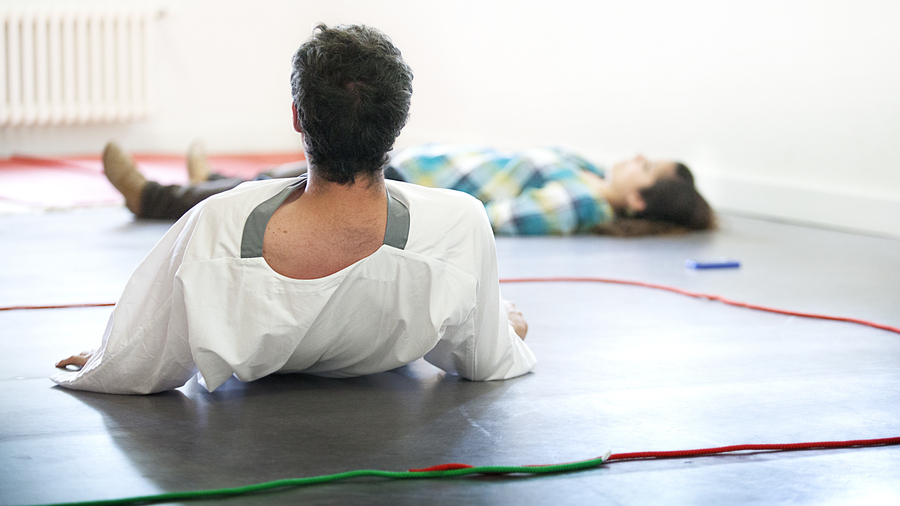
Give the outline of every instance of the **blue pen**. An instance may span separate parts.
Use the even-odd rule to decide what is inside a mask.
[[[690,259],[685,261],[685,266],[694,269],[706,269],[729,268],[736,268],[740,267],[740,262],[736,260],[724,258],[719,259],[701,260],[692,260]]]

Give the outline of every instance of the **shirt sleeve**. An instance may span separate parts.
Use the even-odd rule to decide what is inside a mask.
[[[533,370],[537,361],[531,350],[515,332],[509,322],[500,291],[495,242],[489,224],[476,199],[471,199],[475,206],[474,216],[478,219],[474,224],[472,233],[476,235],[474,260],[477,279],[474,310],[463,326],[448,331],[434,349],[424,357],[427,361],[449,372],[454,372],[467,379],[475,381],[503,380],[520,376]]]
[[[120,394],[147,394],[173,389],[184,385],[197,371],[192,358],[187,336],[182,293],[175,278],[201,210],[196,207],[171,228],[135,270],[110,318],[100,347],[80,371],[63,371],[50,378],[62,387],[71,389]]]
[[[493,229],[497,234],[508,235],[565,235],[588,232],[594,227],[612,219],[614,215],[611,206],[576,175],[561,179],[549,181],[539,188],[528,188],[516,197],[489,201],[484,206]]]

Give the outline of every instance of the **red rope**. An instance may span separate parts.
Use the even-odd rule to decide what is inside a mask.
[[[549,277],[547,278],[518,278],[500,279],[501,283],[557,282],[595,282],[635,286],[657,289],[697,298],[721,302],[729,305],[784,315],[852,323],[867,326],[900,334],[900,328],[854,318],[824,315],[784,310],[730,300],[720,296],[689,291],[673,287],[643,282],[591,277]]]
[[[716,295],[694,292],[664,285],[643,282],[594,277],[545,277],[541,278],[514,278],[500,279],[501,283],[561,282],[594,282],[651,288],[671,292],[692,297],[721,302],[728,305],[779,314],[809,318],[844,322],[867,326],[900,334],[900,328],[859,319],[784,310],[735,301]],[[47,309],[114,306],[114,303],[55,305],[39,306],[18,306],[0,307],[0,311],[35,309]]]
[[[754,450],[759,451],[787,451],[869,447],[875,446],[900,445],[900,437],[876,439],[778,444],[745,444],[712,448],[669,451],[655,451],[612,454],[605,462],[627,460],[680,458],[704,455],[713,455],[731,452]],[[734,306],[786,315],[845,322],[859,324],[893,332],[900,333],[900,328],[879,324],[858,319],[789,311],[729,300],[721,296],[699,293],[651,283],[592,277],[549,277],[547,278],[515,278],[501,279],[500,283],[557,282],[596,282],[644,287],[658,289],[692,297],[717,301]],[[44,306],[20,306],[0,307],[0,311],[32,309],[47,309],[115,306],[114,302],[91,304],[50,305]],[[439,471],[472,468],[469,464],[450,463],[421,469],[409,470],[415,472]]]
[[[443,471],[463,469],[469,469],[475,467],[471,465],[466,464],[454,463],[449,463],[445,464],[439,465],[418,469],[409,469],[409,472],[424,472]]]
[[[670,451],[655,451],[612,454],[607,461],[642,459],[653,459],[680,458],[703,455],[709,455],[740,451],[755,450],[780,451],[815,450],[842,448],[851,448],[896,445],[900,444],[900,437],[860,440],[816,442],[781,444],[747,444],[701,449]]]
[[[725,453],[751,450],[762,451],[784,451],[817,450],[844,448],[856,448],[895,445],[900,444],[900,437],[858,440],[796,443],[782,444],[744,444],[712,448],[670,451],[654,451],[611,454],[603,463],[616,461],[681,458],[705,455],[716,455]],[[409,472],[421,472],[442,471],[473,468],[474,466],[458,463],[450,463],[419,469],[410,469]],[[546,467],[546,465],[523,466],[526,467]]]
[[[54,305],[32,306],[12,306],[0,307],[0,311],[23,310],[46,309],[76,308],[105,307],[114,306],[116,303],[87,303],[83,304]]]

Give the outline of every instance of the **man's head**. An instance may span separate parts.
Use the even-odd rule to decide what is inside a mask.
[[[306,153],[310,164],[315,166],[326,180],[341,184],[353,183],[358,175],[368,176],[383,168],[388,161],[388,153],[407,120],[412,92],[412,71],[403,61],[400,52],[385,35],[375,29],[363,26],[339,26],[330,28],[320,23],[314,30],[313,36],[301,46],[294,57],[291,79],[295,128],[303,134]]]

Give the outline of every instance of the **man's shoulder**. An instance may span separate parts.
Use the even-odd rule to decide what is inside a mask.
[[[412,214],[437,218],[462,217],[480,219],[485,213],[483,204],[471,195],[460,191],[436,188],[431,188],[415,184],[393,181],[387,181],[388,192],[407,207]]]
[[[465,250],[480,250],[486,242],[492,242],[493,236],[484,207],[481,202],[469,195],[455,190],[435,189],[407,183],[389,182],[387,191],[408,208],[410,219],[409,239],[406,250],[424,253],[446,261]]]
[[[202,201],[189,210],[182,219],[191,225],[187,228],[193,236],[202,237],[208,237],[210,241],[224,244],[240,240],[248,216],[261,204],[280,193],[288,185],[294,180],[283,179],[246,182],[231,190],[214,195]],[[219,238],[213,241],[212,237]]]

